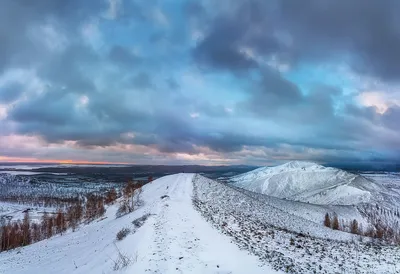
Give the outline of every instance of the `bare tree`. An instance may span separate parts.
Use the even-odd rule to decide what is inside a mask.
[[[335,215],[332,222],[332,229],[337,230],[339,230],[340,226],[339,228],[339,221],[337,215]]]
[[[330,228],[331,226],[331,219],[328,213],[326,213],[324,221],[324,224],[325,226]]]
[[[355,234],[359,234],[359,228],[358,223],[356,219],[354,219],[351,223],[351,233]]]
[[[22,225],[22,245],[27,245],[31,244],[30,224],[30,222],[29,211],[26,211],[24,215],[24,217]]]

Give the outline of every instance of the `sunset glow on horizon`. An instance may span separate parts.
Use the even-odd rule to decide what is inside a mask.
[[[110,165],[114,164],[117,165],[133,165],[133,163],[112,162],[102,161],[92,161],[70,160],[48,160],[44,159],[26,158],[20,158],[6,157],[0,156],[0,163],[22,163],[43,164],[63,164],[84,165]]]

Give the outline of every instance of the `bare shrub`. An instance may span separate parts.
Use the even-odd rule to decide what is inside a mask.
[[[116,217],[118,218],[123,216],[129,213],[130,211],[131,213],[130,209],[129,202],[128,200],[124,198],[121,202],[119,207],[116,213]]]
[[[120,206],[117,211],[116,216],[118,218],[129,213],[133,212],[136,208],[140,207],[143,203],[142,198],[141,200],[142,187],[138,185],[136,185],[132,183],[128,183],[126,187],[125,187],[123,191],[124,193]]]
[[[150,215],[151,214],[146,214],[142,216],[143,217],[138,218],[133,221],[132,222],[133,225],[137,228],[141,227],[143,225]]]
[[[143,203],[142,198],[141,200],[141,195],[143,191],[142,187],[140,187],[136,189],[135,188],[132,199],[132,203],[133,207],[140,207]]]
[[[131,231],[129,228],[124,228],[120,230],[116,235],[116,239],[119,241],[123,240]]]
[[[134,257],[135,258],[130,257],[126,254],[121,252],[119,248],[116,246],[115,246],[117,250],[117,258],[114,260],[112,259],[114,263],[113,270],[116,271],[123,269],[127,267],[134,262],[138,261],[137,260],[137,252]]]

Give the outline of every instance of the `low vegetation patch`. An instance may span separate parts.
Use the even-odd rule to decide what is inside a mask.
[[[124,187],[123,192],[123,197],[120,203],[120,205],[117,211],[116,216],[118,218],[132,212],[143,204],[141,197],[142,189],[141,185],[132,183],[133,182],[128,182],[128,184]]]
[[[117,232],[116,239],[119,241],[123,240],[131,231],[129,228],[125,228],[121,229],[118,233]]]
[[[149,218],[150,214],[146,214],[141,217],[136,219],[131,223],[136,227],[134,228],[138,228],[142,226],[148,218]]]
[[[137,253],[133,258],[124,253],[123,254],[117,246],[116,245],[117,253],[117,258],[114,260],[112,259],[114,263],[113,270],[116,271],[121,270],[126,268],[133,263],[137,261]]]
[[[393,227],[388,226],[383,220],[381,220],[378,214],[372,216],[368,216],[372,224],[366,228],[362,228],[356,219],[351,221],[341,220],[339,221],[337,214],[333,214],[333,218],[329,213],[326,213],[323,224],[327,227],[331,228],[335,230],[339,230],[350,233],[368,237],[376,239],[382,243],[391,244],[395,244],[400,245],[400,228],[397,221]],[[397,211],[393,212],[388,210],[382,212],[381,216],[390,216],[400,218]]]

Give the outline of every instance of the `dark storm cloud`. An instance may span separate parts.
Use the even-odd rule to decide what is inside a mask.
[[[91,69],[95,69],[100,61],[100,57],[88,47],[82,44],[78,45],[74,45],[67,48],[66,50],[59,54],[53,54],[46,66],[39,70],[39,75],[45,79],[49,79],[53,85],[67,89],[71,92],[83,93],[87,93],[95,90],[95,87],[87,72]]]
[[[296,83],[286,79],[281,73],[265,68],[268,66],[258,60],[268,60],[273,57],[280,62],[288,64],[295,70],[296,65],[306,62],[316,63],[347,61],[357,73],[370,75],[386,80],[400,80],[398,73],[400,66],[400,55],[397,49],[400,45],[400,28],[399,19],[396,13],[400,4],[396,1],[364,1],[358,0],[344,1],[255,1],[237,1],[222,7],[216,16],[203,19],[203,24],[208,25],[205,38],[198,43],[192,52],[196,63],[216,72],[223,71],[232,71],[234,76],[239,71],[254,71],[260,76],[254,78],[254,73],[247,76],[252,84],[247,93],[249,99],[237,104],[243,117],[251,113],[258,119],[267,119],[286,126],[295,128],[302,133],[309,131],[319,138],[312,138],[308,141],[291,137],[276,140],[275,144],[282,143],[317,148],[354,150],[362,140],[370,141],[368,136],[374,135],[371,139],[376,138],[378,133],[370,128],[383,125],[387,128],[394,128],[398,110],[392,108],[385,115],[376,114],[375,109],[366,107],[356,107],[352,99],[343,95],[339,88],[327,86],[320,86],[302,93]],[[245,47],[255,54],[250,57],[244,53]],[[260,145],[257,141],[249,145]],[[245,144],[248,139],[238,142]],[[265,142],[261,146],[272,145]],[[341,107],[336,105],[341,101]]]
[[[8,121],[12,124],[13,134],[39,135],[48,143],[75,141],[79,148],[108,147],[117,144],[133,144],[145,146],[163,153],[181,153],[196,154],[211,150],[220,155],[232,155],[244,149],[272,149],[277,157],[290,157],[292,151],[280,151],[280,146],[289,146],[296,154],[307,148],[333,151],[340,149],[347,152],[342,156],[357,159],[353,154],[363,145],[375,144],[386,132],[398,130],[399,109],[394,106],[381,116],[372,108],[359,107],[346,97],[339,88],[320,84],[305,92],[283,72],[275,71],[265,62],[276,56],[276,61],[286,63],[293,69],[304,62],[336,61],[337,56],[349,56],[353,68],[362,73],[373,73],[385,79],[395,79],[400,57],[394,51],[399,44],[394,16],[395,1],[346,1],[307,1],[298,5],[298,1],[225,1],[226,5],[219,1],[210,8],[198,1],[187,1],[177,9],[166,7],[158,1],[122,1],[117,13],[110,14],[108,1],[48,0],[31,2],[22,0],[3,3],[0,9],[0,76],[8,77],[4,72],[9,69],[32,71],[32,76],[38,83],[25,92],[30,81],[20,86],[5,86],[0,92],[0,103],[14,103],[6,111],[6,119],[0,118],[0,128]],[[192,31],[198,31],[205,36],[193,47]],[[382,146],[395,147],[398,143],[388,139]],[[42,26],[50,26],[50,38],[43,34]],[[333,152],[327,159],[338,159]],[[362,14],[356,14],[358,4]],[[189,62],[194,60],[199,70]]]
[[[206,136],[203,136],[203,141],[205,145],[218,152],[232,152],[239,151],[246,145],[250,146],[265,145],[265,146],[272,145],[262,140],[263,139],[244,135],[245,134],[225,133],[217,133],[219,134],[214,134]]]
[[[82,21],[87,20],[88,16],[107,8],[105,1],[86,1],[84,2],[77,0],[66,1],[62,0],[39,0],[34,2],[19,0],[1,2],[0,15],[0,47],[0,73],[5,67],[12,66],[31,65],[40,60],[44,53],[44,49],[33,42],[29,34],[36,27],[54,21],[58,22],[65,31],[76,32],[76,29]]]
[[[233,3],[228,8],[222,9],[217,19],[209,18],[210,29],[205,38],[194,50],[194,55],[200,63],[206,62],[209,66],[234,70],[251,68],[254,64],[238,52],[238,46],[246,46],[265,56],[276,55],[282,60],[296,64],[304,60],[336,61],[338,57],[345,56],[355,70],[359,72],[374,75],[386,80],[399,80],[400,60],[400,18],[398,14],[400,2],[395,0],[380,1],[368,0],[360,0],[338,1],[320,0],[300,1],[295,0],[277,1],[268,1],[254,0],[252,1],[238,1]]]
[[[302,3],[292,0],[282,2],[282,19],[286,20],[285,25],[293,36],[300,57],[319,58],[325,58],[336,53],[347,52],[354,57],[353,67],[359,71],[379,75],[382,79],[399,80],[398,72],[400,68],[400,54],[397,49],[400,45],[400,20],[398,13],[400,3],[395,0],[379,1],[365,0],[335,1],[321,1],[313,0]]]
[[[143,118],[143,114],[110,102],[116,102],[118,97],[105,101],[109,93],[99,92],[93,81],[93,74],[104,65],[105,56],[101,56],[81,39],[81,26],[91,18],[101,16],[106,13],[108,6],[107,1],[79,1],[37,0],[34,4],[23,1],[10,1],[2,4],[0,11],[0,70],[7,67],[36,68],[37,75],[45,84],[44,90],[35,90],[24,100],[19,102],[8,111],[7,119],[16,123],[16,133],[23,134],[37,134],[43,137],[47,142],[61,142],[65,140],[73,140],[84,146],[113,144],[126,129],[122,123],[128,119],[132,119],[132,123]],[[36,33],[43,25],[56,26],[55,31],[60,30],[66,43],[61,45],[61,49],[54,51],[49,50],[43,43],[46,37],[40,37],[41,33]],[[110,52],[110,57],[114,63],[124,68],[133,66],[138,62],[139,58],[121,46],[113,46]],[[0,94],[2,102],[8,102],[15,99],[19,91],[11,87],[7,87]],[[81,99],[79,94],[89,95],[88,113],[78,107]],[[57,40],[49,42],[51,46],[57,45],[63,41]],[[100,125],[103,121],[105,126]]]
[[[268,70],[262,70],[262,78],[258,86],[255,87],[254,105],[253,106],[258,108],[262,106],[256,106],[259,105],[263,105],[267,108],[270,108],[274,106],[284,105],[295,105],[303,99],[300,90],[297,85],[286,79],[281,76],[279,72]]]
[[[382,116],[383,116],[383,124],[390,128],[397,131],[400,131],[400,106],[392,106],[394,107],[390,107]]]
[[[69,122],[73,122],[75,118],[74,112],[70,110],[73,105],[72,98],[69,94],[64,92],[61,90],[56,90],[48,93],[43,93],[35,98],[31,98],[30,100],[25,100],[17,104],[11,110],[8,114],[13,121],[23,124],[38,123],[42,123],[50,127],[56,125],[62,126]]]
[[[326,85],[317,85],[306,94],[302,94],[297,85],[292,82],[281,77],[279,73],[272,73],[264,70],[264,76],[259,82],[255,82],[255,86],[247,101],[238,104],[241,114],[245,116],[251,113],[255,119],[267,119],[276,123],[283,127],[291,128],[295,131],[294,136],[286,136],[272,141],[274,142],[254,143],[253,145],[269,146],[279,144],[288,144],[305,147],[310,147],[324,149],[341,149],[352,150],[356,149],[353,143],[366,138],[371,132],[371,126],[381,124],[383,117],[379,117],[373,108],[355,107],[351,101],[346,102],[347,98],[343,94],[340,89]],[[336,101],[343,102],[344,105],[339,112],[334,107]],[[312,138],[296,138],[297,133],[301,135],[306,133],[307,131]]]
[[[195,60],[201,65],[207,68],[225,69],[237,71],[250,69],[251,68],[257,67],[257,63],[248,57],[245,53],[240,51],[240,39],[243,34],[244,36],[244,30],[240,24],[236,24],[228,20],[222,18],[215,23],[214,28],[197,46],[194,51]]]
[[[205,38],[197,45],[193,52],[196,61],[200,64],[219,69],[229,69],[235,71],[248,69],[258,67],[258,63],[248,56],[242,51],[243,47],[248,47],[258,49],[265,53],[279,52],[282,46],[279,40],[272,35],[273,31],[273,26],[270,18],[273,18],[272,5],[267,5],[260,1],[239,1],[237,2],[232,2],[231,9],[227,12],[223,11],[214,18],[202,18],[203,24],[209,24],[210,26]]]
[[[15,124],[15,134],[33,134],[41,136],[48,143],[61,143],[66,140],[77,141],[77,145],[82,147],[109,146],[118,143],[132,143],[153,146],[164,152],[183,152],[194,153],[193,141],[201,138],[191,127],[189,121],[165,110],[156,103],[146,110],[145,106],[140,107],[140,93],[132,94],[122,90],[117,81],[113,81],[107,86],[100,89],[94,83],[93,74],[108,60],[122,69],[118,79],[126,77],[132,79],[129,86],[141,89],[153,88],[152,76],[144,72],[135,73],[134,69],[143,60],[125,47],[117,45],[111,46],[107,56],[101,56],[80,39],[80,26],[89,18],[105,12],[108,6],[72,1],[39,1],[34,5],[16,1],[9,4],[9,11],[14,17],[7,17],[2,8],[0,32],[2,38],[0,58],[3,67],[15,66],[26,68],[32,66],[38,67],[37,74],[46,84],[43,91],[36,90],[8,111],[7,119]],[[63,31],[69,42],[61,49],[51,53],[30,37],[28,32],[34,27],[49,23],[54,24]],[[9,102],[17,98],[19,90],[11,86],[1,92],[1,102]],[[167,83],[172,89],[177,90],[180,85],[171,78]],[[127,132],[135,132],[135,138],[131,140],[122,137]],[[5,25],[16,25],[13,30],[6,29]],[[87,96],[86,102],[82,102],[82,94]]]
[[[66,140],[77,141],[78,146],[86,147],[101,146],[105,147],[118,143],[123,143],[153,146],[163,152],[181,152],[194,153],[193,142],[197,138],[201,139],[193,129],[188,120],[176,114],[163,111],[153,113],[130,106],[129,102],[112,94],[104,94],[91,97],[86,108],[82,109],[78,106],[80,97],[73,93],[68,93],[63,90],[51,90],[19,103],[8,113],[9,119],[16,123],[16,131],[21,134],[36,134],[40,136],[46,141],[52,143],[60,143]],[[127,132],[135,132],[135,139],[125,139],[123,134]]]

